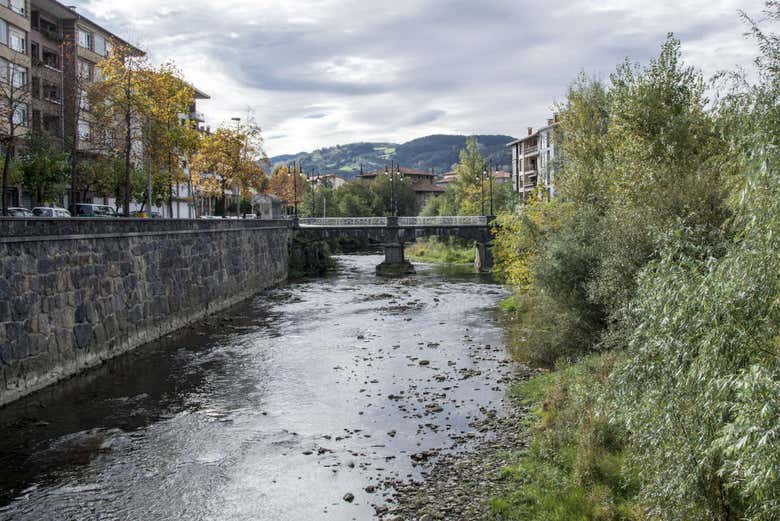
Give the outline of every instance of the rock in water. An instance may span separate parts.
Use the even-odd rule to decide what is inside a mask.
[[[352,493],[348,493],[344,495],[343,500],[346,502],[351,503],[353,502],[355,498],[353,494]]]

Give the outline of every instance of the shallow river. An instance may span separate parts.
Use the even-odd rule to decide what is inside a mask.
[[[261,295],[204,323],[118,358],[97,369],[0,410],[0,520],[266,520],[281,521],[370,519],[392,494],[391,480],[416,480],[436,458],[430,450],[464,451],[481,436],[470,424],[501,404],[509,365],[493,310],[504,295],[501,288],[476,275],[444,273],[432,267],[418,266],[418,275],[396,280],[380,280],[372,272],[380,257],[351,256],[339,258],[340,272],[328,279],[293,284]],[[352,503],[343,500],[347,493],[354,495]]]

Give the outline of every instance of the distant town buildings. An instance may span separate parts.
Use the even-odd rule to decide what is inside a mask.
[[[337,189],[347,184],[347,180],[335,174],[323,174],[325,175],[312,176],[308,178],[310,185],[314,188],[325,186],[333,189]]]
[[[404,180],[408,180],[416,195],[418,209],[422,209],[430,198],[437,197],[445,192],[445,188],[435,182],[437,177],[433,171],[428,172],[426,171],[402,167],[398,167],[398,171],[403,176]],[[372,181],[378,177],[386,174],[384,168],[367,173],[359,174],[358,179],[368,181]]]
[[[523,203],[527,202],[531,194],[541,186],[547,198],[555,198],[555,176],[562,160],[559,143],[560,135],[558,129],[560,122],[556,113],[553,118],[548,120],[546,126],[534,132],[533,127],[528,127],[527,136],[507,144],[511,147],[512,163],[512,179],[513,189],[520,194]]]

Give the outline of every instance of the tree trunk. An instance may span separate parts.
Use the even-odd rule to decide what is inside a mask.
[[[224,183],[223,182],[222,189],[222,202],[223,200],[222,216],[223,220],[226,216],[227,206],[226,187]]]

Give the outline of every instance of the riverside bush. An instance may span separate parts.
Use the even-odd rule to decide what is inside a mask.
[[[739,77],[713,102],[705,98],[701,74],[681,63],[679,42],[670,36],[658,58],[645,67],[622,65],[606,86],[580,77],[571,89],[563,113],[565,167],[560,176],[561,204],[572,210],[554,226],[525,227],[536,207],[505,219],[507,234],[499,244],[499,270],[516,288],[512,341],[527,359],[547,365],[586,358],[557,372],[549,386],[529,450],[505,475],[519,483],[516,492],[490,503],[498,519],[640,519],[692,521],[771,521],[780,519],[780,147],[780,37],[766,34],[746,17],[760,49],[757,85]],[[767,19],[780,22],[780,1],[767,1]]]

